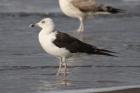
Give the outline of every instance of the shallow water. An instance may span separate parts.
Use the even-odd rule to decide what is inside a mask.
[[[23,0],[19,1],[15,0],[12,1],[8,0],[1,1],[0,10],[0,46],[0,91],[3,93],[23,93],[42,92],[72,89],[100,88],[107,87],[115,86],[134,85],[139,85],[140,83],[139,78],[140,80],[140,30],[139,32],[140,26],[140,15],[138,11],[140,4],[138,4],[138,1],[123,0],[116,1],[108,0],[109,3],[129,10],[128,13],[116,15],[104,16],[98,16],[94,18],[89,18],[86,23],[86,30],[84,33],[84,38],[85,42],[92,44],[101,48],[109,49],[117,52],[117,57],[91,56],[81,55],[81,57],[76,57],[69,59],[68,63],[70,67],[69,68],[69,73],[67,79],[68,86],[66,87],[64,84],[63,77],[58,77],[55,75],[58,67],[58,60],[51,56],[45,53],[40,46],[38,42],[38,36],[39,28],[28,28],[29,24],[36,22],[45,17],[49,17],[53,18],[56,23],[56,26],[59,30],[73,35],[73,31],[78,28],[78,21],[62,15],[57,6],[53,7],[52,4],[57,5],[57,3],[52,0],[48,0],[48,3],[42,0],[34,2],[31,2],[34,0],[29,0],[28,4],[24,6],[26,9],[21,6],[22,3],[28,3]],[[49,14],[41,14],[41,12],[44,12],[49,10]],[[29,8],[25,6],[29,6],[33,8],[27,9]],[[131,4],[131,8],[127,6]],[[15,12],[23,12],[21,13],[13,13]],[[49,4],[51,6],[45,6]],[[121,4],[118,2],[122,2]],[[8,13],[1,13],[6,12]]]

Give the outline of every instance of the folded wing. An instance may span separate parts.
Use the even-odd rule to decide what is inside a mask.
[[[59,31],[56,35],[56,38],[53,42],[56,46],[60,48],[64,48],[68,49],[71,53],[82,53],[93,54],[102,55],[111,56],[115,56],[110,53],[115,53],[113,52],[108,50],[102,49],[98,49],[98,48],[94,46],[83,42],[67,34],[60,32]]]

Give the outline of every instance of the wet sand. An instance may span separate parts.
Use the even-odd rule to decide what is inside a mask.
[[[109,92],[100,92],[103,93],[140,93],[140,89],[136,88],[137,89],[130,89],[117,91]]]
[[[121,86],[123,87],[119,86],[121,87],[116,87],[102,88],[86,89],[84,90],[85,89],[77,90],[69,90],[59,91],[55,92],[57,91],[47,92],[48,93],[139,93],[140,91],[140,87],[139,89],[140,86],[136,85],[137,86]],[[45,92],[44,92],[42,93],[47,93]]]

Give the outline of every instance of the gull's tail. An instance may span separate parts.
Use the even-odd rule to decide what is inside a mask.
[[[115,8],[111,6],[109,6],[99,5],[98,7],[98,11],[111,13],[111,14],[124,13],[125,11],[121,9]]]
[[[124,10],[116,8],[110,7],[112,6],[107,6],[106,8],[108,12],[114,14],[126,12]]]
[[[109,50],[104,49],[100,49],[93,47],[94,48],[90,49],[91,50],[86,53],[90,54],[101,55],[110,56],[117,57],[117,56],[113,54],[117,53]]]
[[[102,55],[111,56],[117,57],[117,56],[113,54],[117,52],[109,51],[111,50],[101,49],[97,49],[93,51],[95,52],[94,53],[98,55]]]
[[[110,50],[97,48],[97,47],[92,45],[81,42],[80,41],[79,45],[75,46],[76,50],[76,52],[83,53],[85,53],[90,55],[94,54],[92,55],[99,55],[112,56],[117,57],[115,54],[117,53]],[[80,48],[79,46],[80,44]]]

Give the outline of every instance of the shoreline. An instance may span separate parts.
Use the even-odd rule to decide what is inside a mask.
[[[75,90],[71,90],[57,91],[51,91],[46,93],[140,93],[140,85],[135,85],[133,86],[125,86],[115,87],[101,88],[87,89],[82,89],[80,90],[81,89]],[[42,92],[45,93],[47,92]]]

